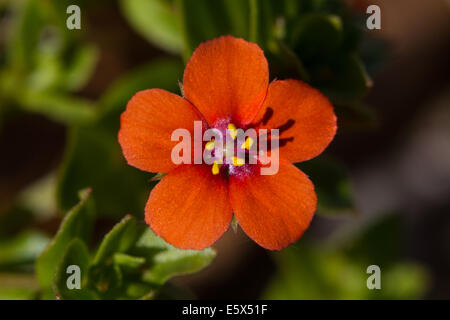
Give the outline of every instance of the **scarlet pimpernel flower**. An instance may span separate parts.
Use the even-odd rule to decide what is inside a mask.
[[[337,128],[333,107],[323,94],[303,82],[295,80],[277,80],[269,83],[268,64],[263,52],[256,44],[229,36],[224,36],[201,44],[195,51],[186,66],[183,78],[184,98],[157,88],[138,92],[129,102],[121,118],[119,141],[124,155],[129,164],[145,171],[167,173],[151,192],[145,208],[145,219],[154,232],[177,248],[202,249],[213,244],[229,227],[234,214],[237,221],[246,234],[265,249],[279,250],[298,240],[308,227],[316,210],[317,200],[313,185],[306,175],[292,164],[313,158],[323,152],[335,135]],[[235,141],[239,129],[253,129],[259,133],[277,129],[278,136],[265,133],[256,141],[248,136],[242,144],[238,142],[233,148],[242,151],[230,156],[225,152],[223,157],[208,163],[195,161],[195,152],[189,153],[190,163],[177,164],[172,159],[172,151],[178,143],[172,139],[173,131],[182,128],[191,133],[191,144],[198,144],[194,132],[195,123],[200,121],[202,132],[212,128]],[[255,157],[254,150],[263,140],[270,144],[267,154],[278,153],[279,157],[270,159],[279,168],[275,174],[262,175],[260,169],[268,165],[257,158],[256,163],[248,160]],[[218,142],[213,140],[200,142],[201,148],[214,152]]]

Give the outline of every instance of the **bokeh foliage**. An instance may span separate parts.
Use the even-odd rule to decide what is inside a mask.
[[[199,43],[228,33],[258,43],[268,58],[272,79],[296,78],[307,82],[323,91],[334,104],[339,121],[339,132],[371,128],[377,123],[373,109],[362,102],[371,86],[371,80],[366,70],[371,70],[380,60],[372,55],[366,59],[364,48],[376,46],[362,29],[364,21],[339,0],[118,0],[117,5],[130,28],[168,55],[137,66],[117,79],[96,99],[87,99],[79,92],[87,85],[93,74],[100,55],[97,44],[86,40],[89,29],[71,30],[66,29],[66,7],[76,1],[0,0],[1,33],[0,42],[0,130],[11,115],[30,112],[40,114],[67,127],[67,140],[63,158],[57,170],[40,182],[27,188],[0,214],[0,298],[35,299],[152,299],[159,296],[170,297],[163,292],[170,278],[179,274],[196,272],[209,264],[215,256],[215,250],[196,251],[175,249],[153,234],[143,222],[143,209],[149,193],[156,182],[149,179],[153,176],[126,165],[117,141],[120,118],[128,100],[139,90],[159,87],[179,94],[178,81],[182,79],[183,67]],[[380,242],[386,233],[376,231],[374,237],[352,239],[361,248],[329,247],[303,242],[274,255],[279,270],[264,295],[268,298],[416,298],[423,294],[426,278],[422,269],[401,261],[401,256],[388,253]],[[308,174],[315,185],[319,200],[318,212],[338,217],[357,214],[346,169],[328,154],[298,166]],[[366,276],[361,265],[365,266],[374,260],[393,263],[386,265],[387,289],[378,297],[364,288]],[[65,267],[78,264],[82,272],[82,290],[67,290]],[[64,218],[52,238],[39,227],[43,220],[53,218],[56,211]],[[104,219],[121,221],[102,237],[95,233],[95,222]],[[91,5],[105,6],[106,0],[86,1],[75,2],[82,8],[82,18]],[[362,252],[376,253],[377,259],[369,260]]]
[[[280,253],[274,255],[280,270],[271,280],[263,298],[272,299],[420,299],[426,290],[429,281],[426,271],[420,265],[409,262],[402,261],[400,246],[402,233],[398,214],[390,213],[384,215],[378,220],[369,222],[350,236],[346,235],[347,239],[337,239],[332,243],[306,243],[301,241]],[[381,290],[368,290],[366,283],[367,279],[373,273],[368,273],[366,267],[376,265],[380,267],[380,278]]]

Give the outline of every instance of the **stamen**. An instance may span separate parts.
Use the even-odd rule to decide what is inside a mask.
[[[241,146],[241,149],[245,149],[250,150],[250,149],[252,146],[254,142],[254,141],[251,137],[247,137],[245,141]]]
[[[232,161],[234,166],[243,166],[245,163],[245,159],[239,158],[235,156],[233,158],[232,156]]]
[[[205,146],[205,149],[210,150],[210,151],[214,149],[215,145],[215,144],[214,140],[207,142]]]
[[[220,167],[223,165],[221,164],[220,164],[216,161],[213,162],[212,171],[213,175],[217,175],[219,173]]]
[[[237,135],[237,129],[235,125],[231,123],[229,125],[228,123],[227,129],[229,130],[230,136],[231,136],[233,140],[235,140]]]

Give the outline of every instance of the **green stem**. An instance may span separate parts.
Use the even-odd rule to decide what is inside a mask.
[[[259,16],[258,9],[258,5],[257,0],[249,0],[250,22],[249,39],[252,43],[253,42],[257,43],[258,39],[258,14]]]
[[[190,57],[192,52],[192,49],[189,44],[190,43],[189,38],[188,31],[187,33],[186,23],[185,18],[186,20],[184,9],[185,4],[183,0],[177,0],[176,4],[177,4],[178,11],[179,9],[178,15],[180,19],[180,23],[181,31],[183,39],[183,45],[182,56],[185,64],[186,64]]]

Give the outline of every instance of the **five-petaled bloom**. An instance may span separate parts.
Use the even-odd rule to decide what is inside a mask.
[[[151,89],[138,92],[129,102],[121,118],[119,141],[124,155],[129,164],[145,171],[167,173],[151,192],[145,210],[146,221],[154,232],[177,248],[203,249],[211,245],[228,229],[234,215],[244,232],[262,247],[273,250],[280,250],[299,239],[310,223],[316,209],[317,199],[313,185],[306,175],[292,164],[314,158],[324,150],[334,137],[337,129],[336,116],[328,99],[317,90],[302,82],[295,80],[274,81],[269,84],[268,64],[261,49],[256,44],[229,36],[224,36],[201,44],[195,51],[186,66],[183,78],[184,98],[160,89]],[[260,175],[261,162],[254,164],[239,162],[226,165],[215,161],[213,165],[204,164],[174,164],[171,160],[172,149],[178,142],[170,140],[174,129],[183,128],[193,132],[194,121],[202,121],[204,129],[215,128],[221,131],[252,128],[256,130],[278,128],[279,132],[279,171],[273,175]],[[211,148],[211,144],[203,143],[203,148]],[[248,144],[240,148],[249,148]]]

